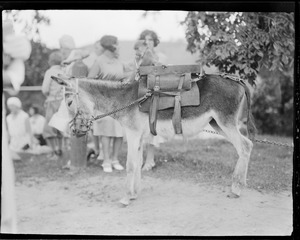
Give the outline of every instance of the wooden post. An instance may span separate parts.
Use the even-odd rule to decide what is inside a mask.
[[[86,167],[87,159],[87,135],[82,136],[78,137],[71,135],[70,142],[71,150],[70,154],[71,166],[75,167],[80,168]],[[86,65],[80,60],[81,61],[76,61],[72,67],[72,76],[75,77],[87,77],[88,71],[88,69]]]

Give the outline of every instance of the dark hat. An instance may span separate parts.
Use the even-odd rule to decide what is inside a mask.
[[[108,50],[112,52],[114,52],[116,49],[114,45],[118,43],[118,41],[117,37],[110,35],[106,35],[104,36],[100,39],[100,43],[103,48]]]

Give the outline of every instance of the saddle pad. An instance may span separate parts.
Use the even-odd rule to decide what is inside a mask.
[[[168,74],[160,75],[148,74],[147,77],[147,88],[153,90],[157,80],[157,78],[159,78],[158,82],[159,84],[160,90],[168,90],[170,91],[178,89],[179,83],[182,77],[183,79],[182,89],[187,90],[191,89],[191,85],[192,81],[191,77],[191,73],[178,74],[170,73]]]
[[[146,75],[151,74],[155,75],[174,74],[196,73],[200,73],[201,72],[200,65],[169,65],[165,66],[163,65],[161,66],[140,66],[139,70],[139,74],[142,75]]]
[[[182,107],[187,106],[199,106],[200,104],[200,95],[199,91],[198,86],[195,82],[192,82],[190,90],[183,90],[181,94],[181,105]],[[170,108],[174,108],[175,103],[175,99],[174,96],[169,96],[161,95],[159,99],[159,103],[158,110],[162,110]],[[147,84],[147,77],[143,76],[142,76],[140,80],[139,89],[138,93],[139,97],[143,96],[148,91],[146,86]],[[142,112],[149,112],[150,107],[151,103],[151,99],[149,97],[148,99],[139,105],[139,110]]]

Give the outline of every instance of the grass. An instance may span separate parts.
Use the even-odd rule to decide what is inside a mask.
[[[185,141],[181,141],[177,140],[161,144],[160,148],[156,149],[156,153],[155,158],[156,166],[152,171],[144,173],[143,175],[166,179],[187,179],[199,183],[203,183],[216,184],[222,186],[230,186],[232,175],[238,156],[233,146],[228,141],[224,140],[208,139],[206,140],[196,139]],[[289,148],[259,143],[255,143],[250,159],[247,179],[248,187],[254,189],[261,191],[270,192],[291,191],[292,187],[293,163],[293,149]],[[56,161],[48,160],[44,154],[33,158],[26,157],[21,161],[15,162],[16,179],[18,183],[29,178],[46,178],[50,180],[66,180],[76,178],[84,178],[92,176],[98,176],[103,174],[100,163],[89,163],[86,168],[75,174],[70,174],[70,171],[62,169],[60,164]],[[277,137],[265,135],[257,138],[267,140],[285,143],[292,143],[292,138]],[[124,144],[120,156],[121,163],[125,166],[126,158],[126,144]],[[115,175],[126,175],[125,171],[121,173],[112,173]]]

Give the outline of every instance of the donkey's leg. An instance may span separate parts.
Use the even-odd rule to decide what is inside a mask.
[[[142,171],[148,171],[150,170],[155,166],[154,157],[155,148],[153,144],[148,143],[146,147],[146,152],[147,154],[146,159],[144,165],[142,169]]]
[[[120,202],[124,205],[128,205],[130,201],[130,200],[135,199],[137,198],[137,194],[138,194],[140,190],[141,176],[141,167],[143,150],[142,139],[142,135],[141,133],[126,129],[126,134],[128,147],[127,152],[127,164],[126,162],[127,179],[126,194],[124,198],[122,198]]]
[[[224,135],[234,146],[239,156],[239,158],[235,167],[232,180],[233,180],[232,187],[231,189],[232,193],[229,197],[239,197],[241,193],[242,188],[246,186],[246,178],[248,169],[248,165],[253,144],[249,139],[242,135],[238,129],[238,125],[233,123],[238,121],[226,121],[226,123],[221,121],[217,121],[217,123],[222,130]]]

